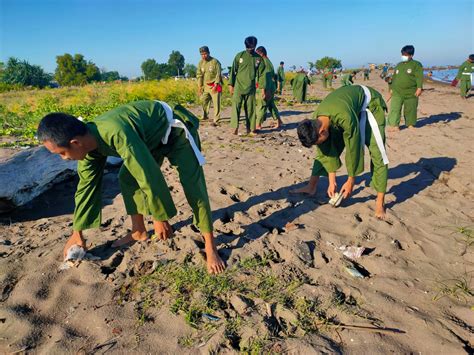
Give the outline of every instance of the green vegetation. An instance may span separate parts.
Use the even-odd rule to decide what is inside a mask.
[[[317,60],[314,64],[315,67],[320,70],[326,68],[333,69],[337,69],[342,67],[342,65],[341,60],[327,56]]]
[[[269,266],[278,260],[276,255],[269,253],[262,256],[257,255],[242,260],[224,273],[216,276],[209,275],[205,269],[189,262],[178,264],[173,262],[161,264],[151,274],[137,278],[131,286],[121,291],[120,300],[135,300],[137,305],[137,326],[141,326],[146,322],[153,319],[153,309],[166,305],[171,312],[182,315],[187,323],[196,330],[194,335],[181,338],[178,342],[185,347],[191,347],[216,333],[218,328],[223,329],[224,341],[245,353],[256,354],[269,345],[270,339],[276,336],[294,336],[308,332],[317,332],[329,322],[321,303],[316,298],[310,299],[298,295],[298,290],[304,281],[298,276],[291,277],[275,274]],[[251,337],[242,343],[242,328],[253,328],[258,324],[266,324],[268,331],[257,338]],[[284,309],[291,317],[284,321],[268,315],[269,307]],[[246,313],[234,310],[231,300],[235,295],[244,300],[248,307]],[[152,301],[159,298],[163,302],[158,305]],[[272,317],[274,321],[263,321]]]
[[[444,297],[452,297],[458,300],[462,300],[467,303],[470,298],[474,297],[474,290],[471,285],[472,277],[466,273],[463,275],[452,279],[442,280],[437,282],[437,292],[433,299],[435,301],[437,301]]]

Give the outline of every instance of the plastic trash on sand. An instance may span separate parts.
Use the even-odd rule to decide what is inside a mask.
[[[78,245],[73,245],[68,249],[67,254],[65,258],[63,263],[60,265],[59,270],[66,270],[72,267],[77,267],[81,261],[86,260],[97,260],[101,258],[94,256],[91,254],[86,252],[84,248]]]
[[[343,255],[350,259],[356,259],[360,258],[363,254],[366,248],[365,247],[347,246],[344,245],[338,248],[341,250]]]

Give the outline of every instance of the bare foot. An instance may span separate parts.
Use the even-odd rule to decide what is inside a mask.
[[[416,128],[412,125],[408,126],[408,129],[414,129]]]
[[[256,131],[252,131],[248,133],[248,135],[249,137],[253,137],[257,136],[257,132]]]
[[[312,186],[308,185],[298,189],[292,190],[290,190],[290,194],[306,194],[311,196],[315,194],[316,192],[316,187],[313,188]]]
[[[148,239],[146,230],[145,232],[140,232],[135,232],[129,233],[124,237],[119,239],[113,242],[111,246],[112,248],[116,248],[135,243],[135,242],[140,241],[144,241]]]
[[[220,257],[217,251],[214,247],[210,245],[206,245],[206,251],[207,269],[210,274],[217,274],[222,273],[225,269],[225,265],[223,261]]]
[[[262,128],[262,126],[261,125],[257,125],[256,128],[257,130],[261,130]]]
[[[387,131],[392,132],[399,132],[400,130],[401,129],[397,126],[389,126],[387,129]]]
[[[378,206],[377,204],[375,214],[376,218],[380,219],[381,220],[385,220],[386,216],[386,211],[384,206]]]
[[[282,126],[282,122],[283,121],[279,120],[274,124],[273,129],[276,129],[280,128],[281,124]]]

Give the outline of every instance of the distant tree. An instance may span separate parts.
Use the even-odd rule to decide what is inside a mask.
[[[100,69],[91,61],[85,61],[83,54],[76,54],[73,56],[67,53],[56,57],[57,67],[55,73],[55,78],[61,86],[83,85],[87,83],[100,80]]]
[[[4,67],[1,69],[1,81],[8,84],[16,84],[24,86],[32,86],[42,88],[48,85],[52,79],[52,76],[44,71],[40,66],[36,65],[30,65],[26,60],[21,61],[16,58],[12,57],[8,59],[7,64],[2,66]]]
[[[184,72],[187,77],[191,77],[192,78],[196,77],[197,72],[197,68],[195,65],[191,64],[186,64],[184,68]]]
[[[309,70],[311,71],[314,67],[315,69],[315,63],[311,62],[308,61]]]
[[[145,80],[158,80],[159,74],[159,65],[156,61],[155,59],[148,59],[141,64],[141,68],[143,73],[143,76]]]
[[[330,69],[335,69],[342,68],[342,65],[341,60],[327,56],[317,60],[315,63],[316,68],[319,69],[329,68]]]
[[[296,71],[296,65],[293,65],[289,68],[293,71]]]
[[[118,80],[122,80],[118,72],[116,71],[103,71],[101,74],[101,80],[106,82],[110,82]]]
[[[173,50],[170,55],[168,61],[169,68],[169,72],[171,76],[182,75],[184,74],[184,70],[185,60],[184,56],[178,51]]]

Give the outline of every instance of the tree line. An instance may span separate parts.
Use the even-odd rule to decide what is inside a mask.
[[[7,63],[0,62],[0,84],[9,85],[16,87],[26,87],[28,86],[42,88],[52,85],[54,81],[61,86],[74,86],[83,85],[94,82],[126,81],[128,78],[120,75],[117,71],[109,71],[100,68],[90,60],[86,60],[82,54],[73,54],[66,53],[56,57],[57,66],[54,74],[45,72],[39,65],[33,65],[26,61],[12,57],[8,59]],[[142,76],[136,80],[159,80],[177,76],[190,77],[195,77],[197,70],[196,66],[192,64],[186,64],[184,56],[178,51],[173,50],[170,55],[167,63],[158,63],[155,59],[151,58],[144,61],[141,65]],[[310,69],[315,68],[319,69],[328,68],[332,69],[341,67],[341,61],[337,59],[329,57],[325,57],[313,62],[308,62]]]

